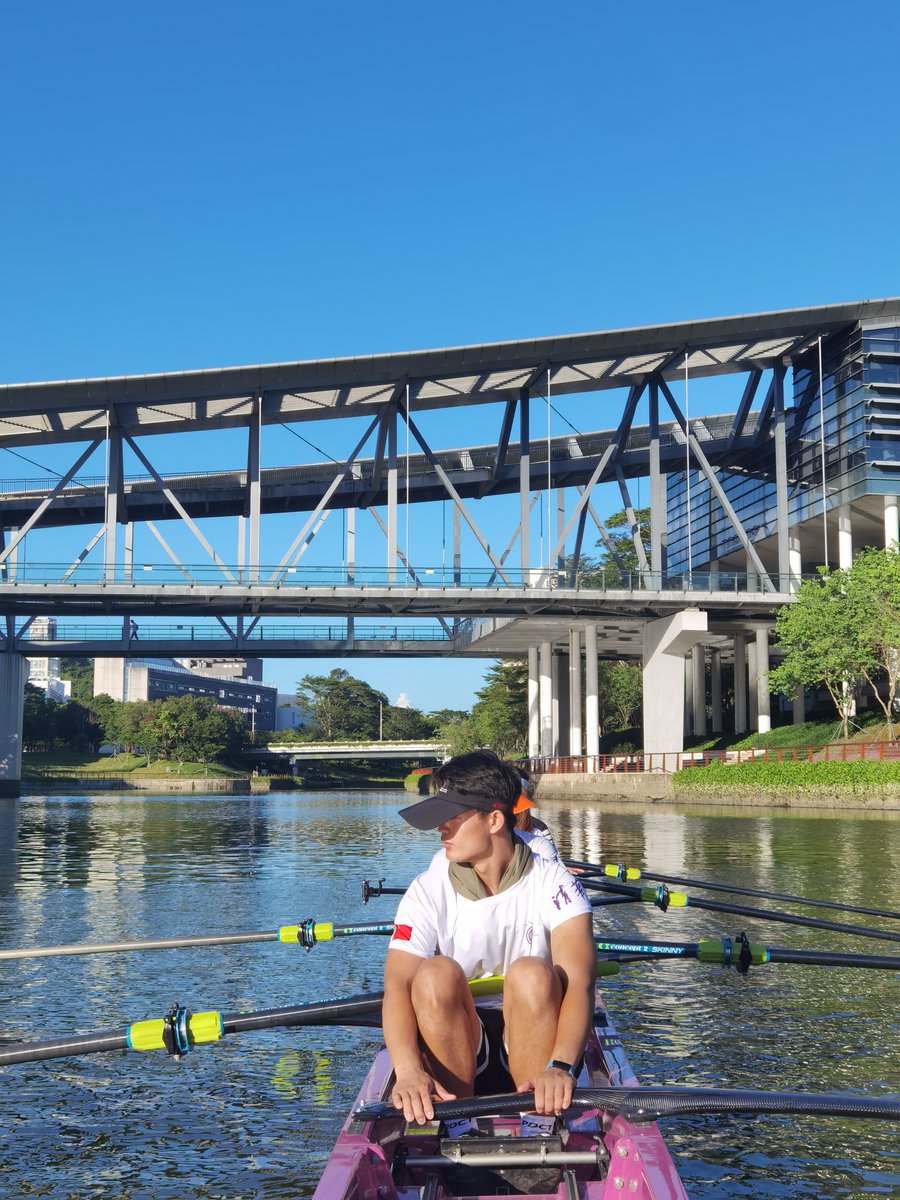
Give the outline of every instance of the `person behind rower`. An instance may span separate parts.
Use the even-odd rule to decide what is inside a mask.
[[[570,1104],[579,1060],[584,1049],[592,1015],[595,960],[591,907],[580,885],[559,862],[542,858],[513,837],[513,810],[522,792],[519,772],[487,750],[452,758],[432,774],[434,795],[400,812],[417,829],[439,829],[444,853],[413,881],[400,903],[386,961],[382,1027],[396,1077],[390,1098],[409,1121],[432,1121],[434,1102],[511,1089],[535,1092],[535,1119],[523,1118],[523,1132],[551,1132],[554,1117]],[[505,976],[503,1010],[476,1011],[467,981],[498,974]]]

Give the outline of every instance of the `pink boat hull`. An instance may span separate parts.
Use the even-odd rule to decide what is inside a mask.
[[[416,1164],[419,1159],[440,1159],[440,1142],[434,1130],[417,1131],[396,1117],[373,1120],[360,1119],[351,1114],[343,1128],[314,1195],[314,1200],[449,1200],[463,1196],[477,1200],[496,1195],[529,1195],[550,1200],[611,1200],[614,1196],[635,1200],[689,1200],[656,1123],[634,1125],[620,1115],[613,1116],[596,1109],[572,1110],[567,1114],[564,1154],[572,1159],[572,1166],[562,1166],[552,1191],[518,1190],[496,1176],[497,1186],[491,1190],[462,1191],[458,1168]],[[579,1088],[636,1086],[637,1082],[620,1040],[606,1013],[598,988],[595,1023],[578,1084]],[[354,1109],[388,1100],[393,1073],[386,1050],[379,1051],[358,1096]],[[513,1139],[520,1148],[518,1117],[479,1117],[479,1127],[497,1138]],[[528,1145],[540,1147],[541,1139],[531,1139]]]

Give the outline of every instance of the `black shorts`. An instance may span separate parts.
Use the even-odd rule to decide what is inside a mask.
[[[475,1095],[480,1096],[507,1093],[515,1090],[515,1085],[509,1071],[508,1056],[504,1041],[504,1021],[502,1008],[484,1008],[478,1010],[482,1033],[476,1056],[476,1074],[474,1084]]]

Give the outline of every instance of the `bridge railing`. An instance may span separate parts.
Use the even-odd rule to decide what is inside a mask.
[[[814,576],[791,577],[756,572],[710,571],[621,571],[614,566],[586,567],[573,572],[544,568],[522,569],[484,567],[455,570],[450,566],[420,567],[412,574],[398,568],[350,567],[344,565],[299,567],[268,565],[252,567],[234,565],[153,563],[109,568],[100,563],[77,565],[56,563],[8,562],[0,565],[0,589],[63,585],[70,589],[89,588],[93,590],[116,586],[239,589],[271,588],[286,589],[336,588],[357,590],[371,588],[416,591],[479,589],[501,592],[509,589],[542,592],[579,590],[636,593],[650,592],[754,594],[791,591],[791,583]]]
[[[785,747],[757,749],[687,751],[666,753],[612,753],[593,756],[547,756],[528,759],[524,764],[532,775],[576,775],[610,773],[672,773],[690,768],[704,768],[715,762],[739,763],[744,762],[780,763],[784,762],[889,761],[900,760],[900,743],[879,742],[831,743],[823,746]]]
[[[344,642],[348,640],[347,626],[342,621],[325,625],[299,626],[257,625],[242,640],[242,645],[251,648],[258,645],[260,653],[269,642]],[[199,621],[161,625],[142,622],[126,641],[133,643],[170,642],[183,643],[187,641],[233,643],[233,637],[220,623],[205,624]],[[101,625],[73,624],[57,620],[54,633],[50,633],[51,627],[43,624],[28,627],[21,640],[37,646],[82,642],[123,642],[122,623]],[[370,641],[383,642],[448,642],[451,636],[440,626],[419,626],[384,623],[363,625],[356,622],[353,633],[354,642]]]

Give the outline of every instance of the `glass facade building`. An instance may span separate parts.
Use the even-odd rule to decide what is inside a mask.
[[[822,403],[820,399],[820,368],[817,342],[796,358],[785,380],[785,392],[793,383],[793,402],[785,411],[789,525],[791,530],[822,520],[824,473],[826,519],[838,508],[864,499],[900,495],[900,327],[895,320],[890,324],[864,324],[822,341]],[[745,571],[744,551],[736,531],[702,472],[694,468],[667,475],[667,572],[671,576],[718,567]],[[717,472],[717,477],[752,543],[761,542],[776,535],[775,441],[770,429],[761,423],[759,409],[748,420],[747,433],[763,428],[761,436]],[[812,573],[825,559],[823,540],[810,540],[814,558],[804,557],[803,574]]]

